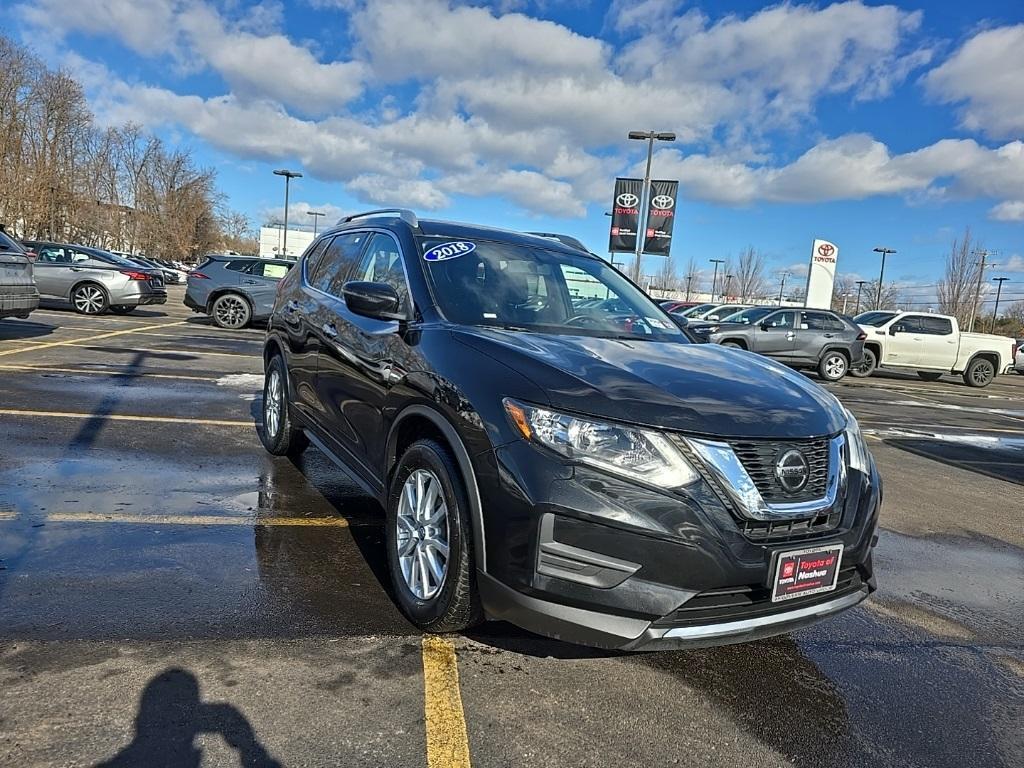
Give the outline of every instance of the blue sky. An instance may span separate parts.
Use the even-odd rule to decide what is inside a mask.
[[[1020,0],[934,1],[903,4],[703,2],[668,0],[461,3],[444,0],[296,0],[290,2],[231,0],[0,0],[5,27],[50,64],[66,67],[84,83],[98,121],[138,122],[172,142],[188,145],[201,163],[215,167],[231,205],[259,223],[282,208],[282,183],[270,170],[286,165],[307,174],[292,185],[293,219],[310,207],[338,214],[381,205],[408,205],[425,214],[524,229],[542,228],[576,234],[599,253],[606,248],[612,181],[616,175],[642,173],[643,145],[625,140],[629,129],[673,130],[681,139],[656,154],[654,176],[682,182],[672,257],[681,272],[692,257],[700,267],[752,245],[766,254],[771,269],[801,269],[814,237],[830,238],[840,246],[839,272],[870,278],[877,274],[876,244],[898,249],[887,274],[927,291],[939,275],[950,241],[967,226],[996,254],[993,275],[1005,274],[1021,285],[1006,292],[1024,297],[1024,8]]]

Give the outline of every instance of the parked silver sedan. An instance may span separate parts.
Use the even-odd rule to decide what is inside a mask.
[[[26,241],[26,245],[36,251],[35,276],[41,300],[69,302],[76,312],[89,315],[101,314],[109,310],[117,314],[127,314],[139,306],[166,303],[167,295],[162,274],[159,270],[144,268],[134,262],[103,250],[81,245]]]
[[[27,318],[32,311],[38,307],[39,295],[33,277],[32,263],[22,246],[3,232],[0,232],[0,318],[10,317]]]

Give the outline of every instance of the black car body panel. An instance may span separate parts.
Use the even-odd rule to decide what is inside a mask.
[[[288,401],[293,420],[382,503],[402,448],[418,435],[433,434],[450,447],[468,489],[479,593],[487,614],[554,637],[601,647],[630,649],[690,646],[742,641],[803,626],[857,603],[874,590],[870,555],[881,498],[881,482],[870,456],[853,461],[859,433],[834,396],[778,363],[745,352],[689,343],[679,333],[663,341],[453,323],[441,311],[420,243],[443,238],[545,249],[556,257],[591,258],[555,241],[512,232],[393,216],[348,223],[323,233],[281,283],[268,324],[264,358],[283,357],[287,372]],[[620,425],[654,428],[698,469],[699,477],[681,488],[660,487],[575,461],[522,437],[510,420],[504,400],[508,399]],[[803,517],[753,517],[694,451],[700,440],[716,441],[727,450],[800,448],[813,440],[833,445],[835,494]],[[397,320],[369,319],[350,310],[343,298],[313,285],[336,237],[371,238],[379,233],[399,250],[409,299]],[[839,583],[835,591],[774,604],[769,598],[770,572],[779,552],[825,544],[844,545]],[[657,329],[671,321],[651,303],[650,316]]]

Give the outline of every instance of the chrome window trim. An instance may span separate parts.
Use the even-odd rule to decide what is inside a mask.
[[[691,450],[696,454],[742,517],[754,520],[767,522],[808,518],[832,508],[838,499],[841,488],[845,488],[847,481],[846,454],[846,441],[844,433],[829,439],[829,469],[825,496],[819,499],[792,503],[769,503],[764,500],[752,479],[730,445],[724,442],[691,438],[684,438]]]

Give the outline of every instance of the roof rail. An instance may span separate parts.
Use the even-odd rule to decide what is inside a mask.
[[[356,219],[386,215],[387,214],[395,214],[403,221],[415,229],[419,229],[418,220],[415,213],[411,209],[397,208],[391,208],[389,209],[379,209],[348,215],[339,220],[338,225],[348,223]]]
[[[569,235],[555,233],[537,232],[525,232],[528,234],[548,239],[552,239],[572,248],[588,253],[590,253],[589,249],[578,239]]]

